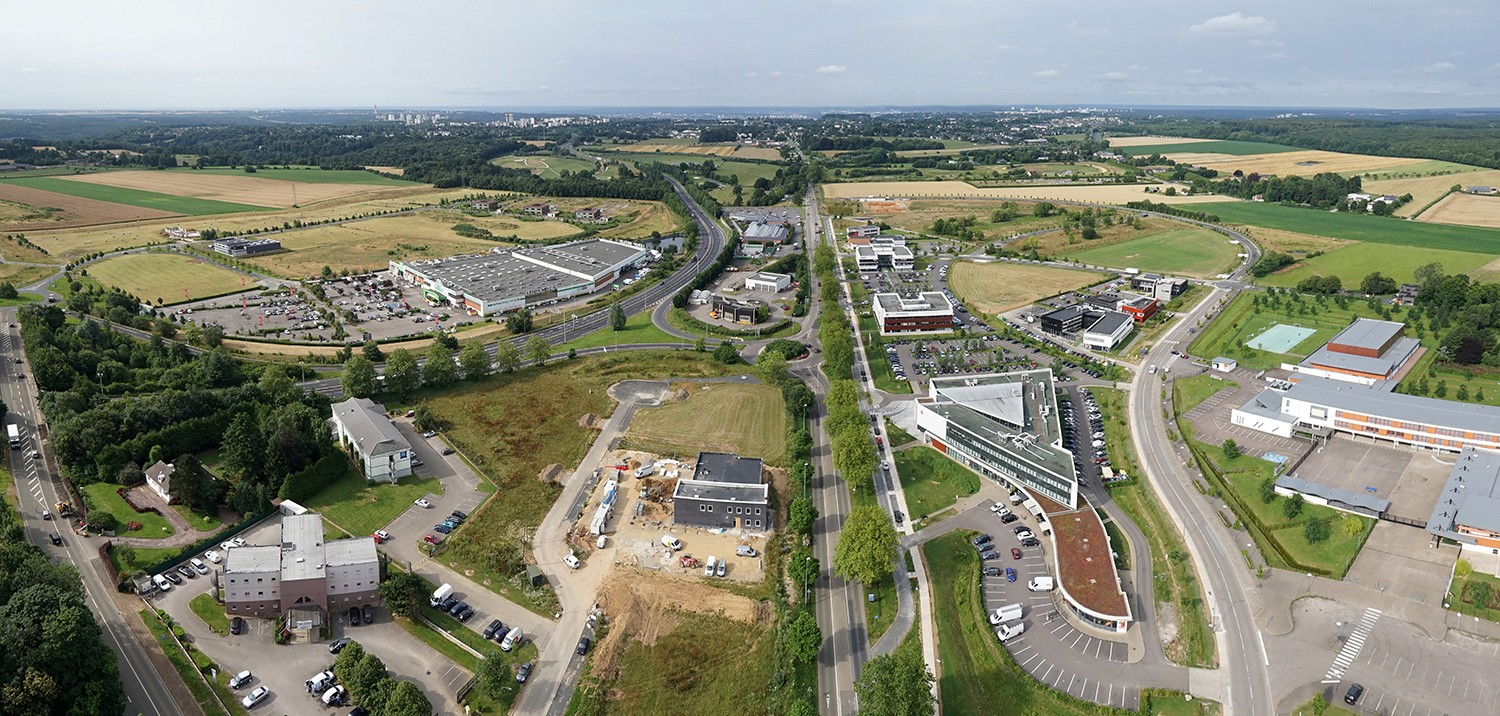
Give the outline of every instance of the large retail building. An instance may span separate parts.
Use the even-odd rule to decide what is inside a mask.
[[[390,271],[400,282],[421,287],[429,302],[449,305],[473,315],[488,316],[562,301],[608,288],[620,278],[622,271],[639,263],[650,254],[644,246],[630,242],[606,239],[589,239],[557,245],[499,249],[488,253],[431,260],[390,262]]]

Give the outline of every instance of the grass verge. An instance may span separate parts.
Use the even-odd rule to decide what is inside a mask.
[[[151,608],[143,608],[138,614],[167,659],[182,679],[204,713],[210,716],[219,715],[244,714],[243,710],[232,696],[223,700],[232,709],[228,713],[221,705],[200,666],[195,659],[178,647],[167,625],[161,622]],[[169,627],[180,639],[181,627]]]
[[[884,348],[884,344],[873,315],[861,313],[859,317],[859,329],[864,334],[866,355],[875,387],[888,393],[909,394],[913,392],[909,381],[895,378]]]
[[[952,505],[958,500],[978,492],[980,484],[978,475],[959,465],[932,448],[922,446],[895,452],[895,461],[908,507],[914,520],[920,520],[935,514]]]
[[[354,470],[353,465],[349,462],[347,474],[307,501],[305,506],[323,514],[325,518],[353,535],[368,535],[386,526],[413,504],[414,500],[429,494],[442,495],[444,490],[440,479],[409,476],[392,483],[370,484]]]
[[[210,593],[203,593],[193,598],[190,602],[190,609],[214,632],[223,636],[228,633],[229,623],[228,619],[224,613],[223,608],[213,597]]]

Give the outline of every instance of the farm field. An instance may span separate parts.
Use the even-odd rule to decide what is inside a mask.
[[[1388,194],[1398,196],[1410,193],[1413,197],[1412,201],[1397,209],[1394,215],[1402,217],[1410,217],[1422,211],[1447,193],[1453,185],[1472,186],[1477,185],[1500,186],[1500,170],[1477,170],[1458,173],[1437,174],[1425,176],[1367,179],[1362,182],[1364,191],[1374,194]]]
[[[28,230],[73,227],[104,223],[179,216],[177,212],[146,208],[59,193],[16,183],[14,179],[0,181],[0,201],[5,202],[0,225],[0,230]]]
[[[997,238],[1058,224],[1057,217],[1036,217],[1031,214],[1032,203],[1017,202],[1019,216],[1011,221],[996,224],[990,221],[990,216],[1003,202],[981,200],[915,200],[892,202],[888,205],[878,205],[873,202],[865,202],[861,209],[864,214],[879,214],[879,220],[895,228],[915,232],[927,232],[935,220],[942,218],[961,218],[972,215],[978,220],[973,228],[986,232],[987,237],[993,232]],[[860,222],[841,222],[847,225],[855,225]],[[843,230],[842,225],[835,228]]]
[[[1495,228],[1500,228],[1500,197],[1474,195],[1458,192],[1447,196],[1418,217],[1418,221],[1436,223]],[[1496,172],[1496,176],[1500,179],[1500,172]]]
[[[40,281],[55,273],[56,269],[48,267],[28,266],[5,263],[0,265],[0,282],[9,283],[18,288]]]
[[[1137,267],[1145,270],[1200,277],[1207,277],[1224,272],[1235,265],[1239,246],[1228,241],[1226,237],[1212,230],[1197,228],[1181,228],[1088,250],[1068,255],[1069,259],[1095,265],[1118,267]]]
[[[1115,144],[1116,140],[1110,140],[1112,147],[1120,149],[1128,156],[1148,156],[1153,154],[1170,155],[1182,153],[1225,155],[1236,157],[1257,156],[1305,151],[1291,146],[1251,141],[1175,138],[1179,141],[1172,141],[1136,144],[1122,146]]]
[[[1263,174],[1311,176],[1320,173],[1357,173],[1396,168],[1426,161],[1421,159],[1338,153],[1318,150],[1299,150],[1292,148],[1283,148],[1273,153],[1250,153],[1220,152],[1207,148],[1202,143],[1186,146],[1191,152],[1172,151],[1163,155],[1177,162],[1209,167],[1225,174],[1240,170],[1248,174],[1253,172]],[[1130,151],[1138,154],[1140,147]]]
[[[596,167],[594,162],[570,157],[544,156],[506,156],[492,159],[489,163],[508,168],[529,170],[535,175],[548,179],[560,178],[562,171],[577,172],[593,172]]]
[[[688,393],[686,399],[660,407],[643,409],[636,414],[625,437],[626,443],[638,449],[691,460],[699,451],[729,452],[749,457],[758,457],[773,465],[784,465],[786,426],[785,406],[780,390],[773,386],[758,384],[695,384],[677,384],[674,389]]]
[[[177,171],[120,171],[69,177],[65,181],[82,182],[132,191],[150,192],[179,197],[255,207],[287,207],[310,204],[380,189],[367,183],[344,184],[277,179],[241,173],[217,173],[212,170],[201,171],[181,170]],[[292,175],[302,173],[312,175],[319,172],[305,170],[267,170],[267,174]],[[183,211],[196,214],[227,213],[231,210]],[[386,181],[398,187],[419,186],[408,182]],[[365,172],[346,172],[351,174],[382,178]]]
[[[1224,223],[1260,226],[1318,236],[1393,245],[1495,254],[1500,254],[1500,230],[1480,227],[1467,227],[1416,222],[1363,214],[1324,211],[1254,202],[1221,202],[1195,206],[1194,209],[1218,215]]]
[[[1262,227],[1240,227],[1241,232],[1250,237],[1254,243],[1265,251],[1275,251],[1295,255],[1302,255],[1318,251],[1326,252],[1355,243],[1351,241]]]
[[[1270,286],[1293,287],[1301,280],[1316,275],[1337,275],[1347,289],[1357,290],[1361,280],[1371,272],[1378,271],[1400,283],[1411,282],[1414,269],[1427,263],[1438,262],[1450,273],[1469,273],[1480,269],[1496,257],[1478,253],[1365,243],[1354,243],[1306,260],[1292,268],[1257,279],[1257,283]]]
[[[1180,137],[1150,136],[1128,136],[1126,137],[1107,137],[1110,147],[1118,149],[1164,145],[1176,145],[1200,143],[1216,141],[1207,139]]]
[[[742,158],[778,161],[782,158],[779,149],[771,147],[759,147],[743,146],[731,143],[702,145],[683,140],[652,139],[638,143],[612,147],[615,151],[649,153],[677,153],[730,158]]]
[[[107,178],[121,175],[142,174],[147,172],[107,172],[62,178],[48,177],[9,179],[6,183],[55,193],[178,214],[200,215],[232,213],[265,210],[265,206],[237,203],[144,190],[123,185],[114,185],[98,180],[119,181]],[[126,183],[139,180],[126,178]]]
[[[985,264],[963,261],[951,265],[949,284],[959,298],[980,312],[993,315],[1031,304],[1039,299],[1097,283],[1107,278],[1104,274],[1028,264],[997,262]]]
[[[88,275],[103,284],[119,288],[143,301],[163,305],[170,305],[240,290],[241,274],[185,255],[170,253],[142,253],[113,256],[85,266]]]
[[[826,199],[852,199],[868,197],[956,197],[989,198],[1042,201],[1072,201],[1117,204],[1146,199],[1156,202],[1176,205],[1223,202],[1223,197],[1214,195],[1168,196],[1157,194],[1146,194],[1141,185],[1056,186],[996,187],[982,188],[960,181],[877,181],[827,184],[821,185]]]
[[[293,278],[317,275],[326,264],[336,271],[347,268],[352,271],[385,268],[389,261],[444,257],[458,254],[479,252],[507,245],[501,242],[461,237],[450,228],[457,223],[471,223],[495,232],[506,231],[498,221],[474,218],[451,212],[424,211],[415,213],[291,231],[272,235],[288,250],[282,253],[244,259],[249,263],[275,275]],[[549,231],[560,228],[576,233],[576,228],[561,222],[522,222],[514,219],[513,225]]]
[[[208,167],[196,169],[176,169],[169,172],[193,175],[215,175],[309,183],[405,187],[424,186],[414,182],[388,178],[367,171],[355,170],[327,170],[309,166],[277,168],[261,168],[252,173],[226,167]],[[391,174],[393,167],[370,167]]]

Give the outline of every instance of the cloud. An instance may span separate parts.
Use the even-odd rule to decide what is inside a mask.
[[[994,47],[995,50],[1000,51],[1006,51],[1018,49],[1015,45],[1007,44],[999,44]]]
[[[1457,66],[1450,62],[1443,61],[1423,66],[1418,69],[1425,73],[1440,73],[1455,70]]]
[[[1128,78],[1129,74],[1124,72],[1112,71],[1100,75],[1100,79],[1111,80],[1119,80]]]
[[[1056,77],[1061,75],[1061,70],[1054,68],[1047,69],[1034,72],[1033,75],[1037,77]]]
[[[33,73],[40,71],[36,68],[30,67],[23,67],[19,70],[24,73]]]
[[[1263,59],[1273,60],[1284,59],[1290,56],[1286,53],[1282,52],[1275,52],[1263,56]]]
[[[847,72],[847,67],[841,65],[831,64],[818,67],[815,71],[819,74],[841,74]]]
[[[1271,33],[1275,28],[1275,22],[1260,16],[1246,16],[1241,12],[1237,12],[1211,18],[1199,24],[1190,27],[1188,31],[1195,34],[1212,35],[1263,35]]]

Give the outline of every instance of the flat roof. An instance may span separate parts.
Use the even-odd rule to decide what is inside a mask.
[[[378,555],[373,538],[369,536],[337,540],[326,544],[324,548],[324,563],[331,566],[341,566],[372,563],[378,561]]]
[[[283,516],[281,527],[282,552],[281,565],[281,578],[283,582],[316,578],[325,576],[325,552],[323,546],[323,533],[322,516],[316,513]]]
[[[1259,417],[1280,422],[1291,422],[1293,418],[1281,411],[1282,401],[1282,394],[1272,389],[1268,388],[1263,390],[1241,406],[1237,410]]]
[[[1085,311],[1081,305],[1075,304],[1050,311],[1042,315],[1043,318],[1048,318],[1059,321],[1067,321],[1077,316],[1082,316]]]
[[[272,545],[246,545],[231,547],[225,551],[225,574],[277,572],[280,568],[281,560],[281,547]]]
[[[1359,492],[1309,481],[1294,475],[1284,475],[1276,479],[1276,485],[1305,494],[1321,497],[1332,503],[1338,503],[1367,512],[1371,516],[1377,516],[1389,509],[1390,501],[1365,492]]]
[[[1284,394],[1284,398],[1345,409],[1366,414],[1470,431],[1479,431],[1494,435],[1500,434],[1500,408],[1479,404],[1458,403],[1437,399],[1378,390],[1348,382],[1316,377],[1306,377],[1295,384]]]
[[[1358,318],[1335,336],[1327,343],[1346,345],[1374,350],[1378,350],[1405,328],[1404,323],[1364,318]]]
[[[1459,525],[1500,533],[1500,453],[1467,447],[1461,452],[1433,509],[1427,528],[1429,532],[1472,543],[1474,539],[1457,532]]]
[[[1061,430],[1058,420],[1053,377],[1050,369],[1043,369],[968,376],[934,377],[929,384],[929,394],[935,401],[924,406],[973,433],[1066,479],[1076,482],[1071,453],[1053,444],[1060,444]],[[954,384],[961,387],[972,381],[974,386],[1011,383],[1023,386],[1019,399],[1013,403],[1020,406],[1019,428],[1004,424],[996,416],[1013,409],[990,401],[983,406],[994,413],[954,400],[946,394],[946,389]],[[1022,434],[1034,436],[1032,440],[1021,439]],[[974,393],[982,398],[990,394]]]
[[[710,481],[735,484],[758,485],[763,483],[762,477],[763,461],[758,458],[748,458],[726,453],[710,452],[699,452],[692,479],[698,481]]]
[[[788,235],[788,230],[785,225],[781,225],[766,223],[759,221],[754,221],[744,230],[743,234],[744,238],[751,239],[771,239],[778,240],[783,239]]]
[[[778,283],[783,280],[791,280],[790,275],[771,272],[757,272],[746,277],[746,281],[754,280],[767,282]]]
[[[589,239],[560,245],[509,249],[497,249],[486,253],[420,261],[392,262],[441,284],[446,288],[473,297],[486,303],[562,290],[589,283],[620,265],[646,253],[645,247],[611,240]]]
[[[769,486],[764,484],[755,485],[737,484],[689,479],[691,480],[679,480],[674,491],[674,499],[683,498],[713,501],[765,505],[769,500]]]
[[[1109,540],[1100,518],[1086,500],[1080,498],[1080,508],[1072,511],[1047,515],[1053,532],[1060,583],[1064,591],[1078,605],[1101,616],[1124,620],[1131,619],[1128,603],[1120,587]]]
[[[1003,383],[987,383],[976,385],[959,385],[940,388],[939,392],[942,397],[961,403],[966,407],[1013,426],[1021,426],[1025,423],[1024,386],[1016,381]]]
[[[1212,359],[1212,364],[1218,365],[1234,363],[1237,363],[1237,361],[1233,359],[1223,356],[1219,356]]]
[[[1112,335],[1122,327],[1133,323],[1134,319],[1128,314],[1117,311],[1105,311],[1101,317],[1086,328],[1085,332],[1090,333]]]
[[[1322,367],[1389,376],[1421,346],[1417,338],[1403,337],[1378,357],[1371,357],[1334,351],[1326,344],[1320,347],[1299,364],[1310,367]]]
[[[915,298],[903,298],[895,293],[875,293],[872,298],[885,314],[893,314],[905,312],[921,312],[942,311],[951,313],[953,309],[951,303],[942,292],[934,291],[921,293]]]

